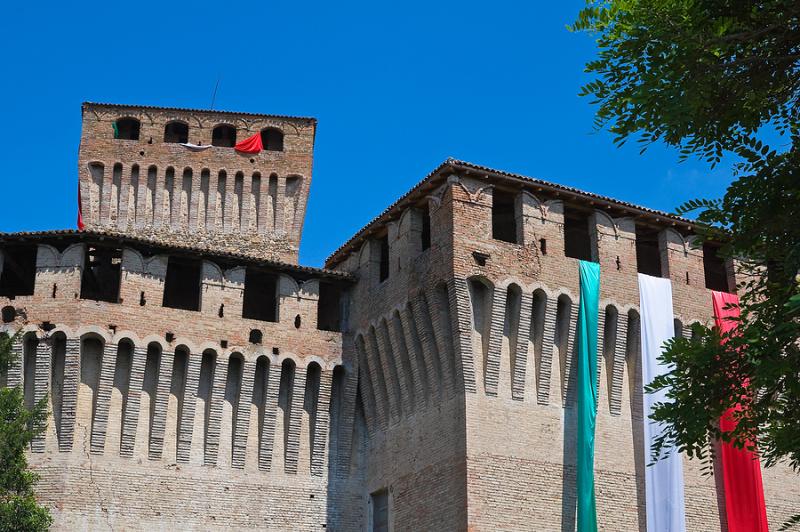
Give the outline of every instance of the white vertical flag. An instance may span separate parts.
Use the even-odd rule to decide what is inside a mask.
[[[676,449],[664,450],[659,460],[652,464],[652,443],[662,430],[661,424],[649,419],[654,404],[665,399],[666,392],[662,390],[653,394],[643,393],[645,461],[648,465],[645,469],[647,532],[686,532],[682,459]],[[674,322],[671,283],[669,279],[660,278],[639,274],[638,279],[640,297],[641,323],[642,381],[645,386],[656,377],[667,372],[669,368],[658,361],[666,341],[674,336]]]

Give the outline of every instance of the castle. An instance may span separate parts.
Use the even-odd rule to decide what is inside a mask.
[[[734,291],[734,267],[716,256],[714,245],[692,248],[693,221],[575,189],[448,158],[329,257],[324,268],[301,267],[297,259],[311,177],[316,121],[310,118],[85,102],[79,160],[79,186],[84,229],[0,234],[0,304],[4,332],[22,331],[13,347],[20,357],[3,384],[23,386],[28,405],[48,395],[51,414],[44,435],[32,442],[30,460],[41,479],[36,492],[53,513],[55,530],[265,529],[269,530],[414,531],[572,530],[575,526],[574,367],[579,259],[599,262],[602,273],[598,338],[599,382],[595,468],[599,528],[607,530],[646,530],[637,271],[672,280],[675,335],[690,335],[689,324],[711,320],[710,290]],[[697,462],[684,459],[687,530],[719,530],[726,522],[718,478],[703,475]],[[798,509],[800,482],[787,468],[763,470],[769,521],[775,528]],[[245,155],[233,149],[237,141],[258,134],[264,150]]]

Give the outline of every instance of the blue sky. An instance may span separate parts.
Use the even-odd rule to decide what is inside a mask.
[[[0,42],[4,55],[1,91],[5,125],[0,130],[0,159],[3,196],[0,232],[74,227],[81,101],[208,108],[216,78],[221,76],[215,109],[310,116],[319,118],[312,187],[301,248],[301,264],[321,265],[328,254],[448,156],[573,186],[669,212],[686,199],[721,195],[731,178],[728,164],[712,171],[702,162],[679,163],[676,150],[656,145],[641,157],[635,145],[616,149],[609,134],[592,132],[593,107],[577,94],[586,77],[581,70],[594,51],[592,37],[566,31],[583,2],[471,2],[410,0],[403,2],[193,2],[185,5],[169,2],[115,2],[47,5],[17,2],[8,5],[0,22]]]

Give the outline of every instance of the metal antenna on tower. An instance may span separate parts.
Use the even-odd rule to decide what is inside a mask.
[[[215,86],[212,96],[211,104],[210,108],[212,111],[215,103],[216,96],[220,81],[221,81],[221,75],[219,75],[217,80]]]

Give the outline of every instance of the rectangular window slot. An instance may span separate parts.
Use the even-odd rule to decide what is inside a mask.
[[[164,307],[196,311],[200,310],[200,288],[202,265],[201,261],[179,257],[169,257],[164,287],[163,302]]]
[[[3,248],[3,254],[4,258],[2,272],[0,276],[0,296],[11,297],[33,295],[35,283],[36,269],[37,245],[11,245]]]
[[[273,322],[278,321],[278,290],[277,292],[278,278],[276,275],[259,270],[255,268],[246,268],[243,302],[243,310],[242,314],[244,318]]]
[[[371,526],[370,528],[371,532],[389,532],[389,526],[388,490],[384,489],[379,491],[372,493],[370,497],[371,501],[372,513]]]
[[[122,250],[117,248],[107,248],[87,246],[84,261],[84,267],[82,272],[80,298],[84,299],[119,303],[121,276]]]
[[[709,243],[703,243],[703,260],[705,279],[705,286],[709,289],[724,292],[731,292],[728,279],[728,272],[723,258],[718,255],[719,246]]]
[[[636,224],[635,229],[636,238],[635,242],[637,265],[637,272],[657,277],[662,277],[661,256],[658,239],[658,229]]]
[[[317,327],[319,330],[336,331],[341,331],[341,289],[337,286],[333,284],[321,282],[319,286],[318,312],[317,319]]]
[[[421,239],[421,248],[423,251],[429,249],[431,244],[431,237],[430,214],[429,210],[426,205],[422,210],[422,216]]]
[[[379,239],[380,264],[379,262],[379,281],[382,282],[386,280],[389,276],[389,248],[388,235],[385,235]]]
[[[492,239],[513,243],[518,243],[517,234],[516,203],[516,194],[495,189],[492,198]]]
[[[564,240],[565,256],[587,261],[591,261],[591,237],[589,224],[590,220],[589,213],[564,205]]]

